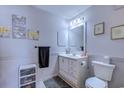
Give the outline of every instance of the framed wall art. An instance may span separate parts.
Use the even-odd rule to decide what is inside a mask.
[[[14,15],[12,15],[12,32],[13,38],[22,39],[26,39],[26,17],[22,16]]]
[[[120,39],[124,39],[124,25],[119,25],[121,26],[116,26],[111,28],[111,39],[114,40]]]
[[[104,22],[94,25],[94,35],[97,35],[104,34]]]
[[[3,38],[10,38],[11,32],[10,27],[6,26],[0,26],[0,37]]]
[[[66,45],[66,35],[63,31],[59,31],[58,33],[57,31],[57,45],[60,47],[65,47]]]
[[[33,40],[39,40],[39,31],[38,30],[36,31],[28,30],[28,39]]]

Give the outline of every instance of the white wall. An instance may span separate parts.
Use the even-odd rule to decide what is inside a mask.
[[[124,71],[123,73],[124,63],[124,51],[123,53],[124,47],[124,39],[116,40],[111,40],[111,27],[120,25],[124,24],[124,8],[122,8],[118,10],[114,10],[113,6],[105,6],[99,5],[101,6],[93,6],[84,12],[77,16],[84,16],[85,20],[87,23],[87,48],[88,54],[90,54],[89,58],[89,62],[91,62],[93,60],[103,61],[104,56],[107,55],[111,57],[111,63],[115,65],[117,67],[114,70],[111,82],[109,82],[109,87],[124,87],[123,79]],[[105,34],[100,35],[96,36],[94,36],[94,24],[100,23],[101,22],[105,22]],[[88,74],[91,76],[93,76],[93,69],[89,66],[90,67],[89,70],[90,73]]]
[[[12,37],[10,38],[0,38],[0,87],[18,87],[18,69],[20,65],[28,64],[32,63],[36,63],[38,67],[38,52],[36,48],[34,48],[35,45],[44,46],[51,46],[50,62],[50,66],[47,68],[41,69],[37,68],[38,72],[37,79],[38,81],[46,78],[53,75],[58,73],[57,66],[57,56],[56,52],[60,51],[64,51],[65,48],[63,47],[58,47],[57,44],[57,31],[65,31],[63,32],[67,33],[67,25],[65,20],[56,16],[40,10],[31,6],[0,6],[0,25],[11,26],[12,26],[12,14],[15,14],[25,16],[27,17],[27,29],[39,30],[40,32],[40,37],[39,41],[35,41],[26,39],[13,39]]]
[[[50,64],[49,68],[45,68],[37,70],[39,71],[39,78],[43,78],[41,79],[45,80],[52,76],[53,75],[57,75],[58,73],[58,66],[57,57],[57,53],[61,52],[65,52],[65,47],[58,47],[57,44],[57,32],[60,31],[64,31],[66,34],[66,39],[62,39],[65,40],[66,40],[66,48],[68,45],[68,29],[67,31],[68,26],[66,21],[61,18],[58,17],[44,12],[45,13],[40,14],[43,16],[40,18],[39,17],[40,21],[39,24],[42,23],[42,25],[40,29],[42,29],[40,35],[41,36],[39,44],[41,46],[50,46],[51,48],[50,47],[51,52],[50,55],[51,53],[50,60]]]
[[[84,16],[85,20],[87,23],[87,50],[89,54],[102,55],[107,55],[115,57],[124,57],[124,51],[123,53],[124,47],[124,39],[118,40],[111,40],[111,27],[120,25],[124,24],[124,19],[123,21],[124,13],[124,8],[115,11],[113,7],[114,6],[108,6],[103,5],[99,6],[93,6],[87,10],[83,13],[77,16]],[[94,36],[94,24],[100,23],[101,22],[105,22],[105,34],[96,36]]]

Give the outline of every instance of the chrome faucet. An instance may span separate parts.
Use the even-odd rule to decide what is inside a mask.
[[[71,48],[67,48],[65,49],[66,53],[66,54],[70,54],[71,52]]]

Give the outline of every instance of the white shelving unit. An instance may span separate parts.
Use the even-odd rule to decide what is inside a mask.
[[[36,86],[36,65],[35,64],[32,64],[28,65],[24,65],[19,67],[19,88],[35,88]]]

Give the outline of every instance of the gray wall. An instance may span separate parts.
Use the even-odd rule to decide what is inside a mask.
[[[66,28],[67,30],[67,25],[65,20],[57,16],[53,15],[49,13],[38,9],[31,6],[0,6],[0,25],[10,26],[11,28],[12,24],[12,14],[15,14],[25,16],[27,17],[27,29],[38,30],[40,31],[40,37],[39,41],[35,41],[26,39],[13,39],[12,37],[10,38],[0,38],[0,87],[18,87],[18,70],[20,65],[35,63],[38,68],[38,51],[36,48],[34,48],[35,45],[42,46],[51,46],[50,59],[50,66],[47,68],[45,68],[41,69],[37,68],[37,82],[38,81],[46,79],[58,73],[57,58],[57,52],[62,51],[66,50],[65,49],[64,47],[58,47],[57,44],[57,36],[56,36],[58,31],[63,31],[66,33],[67,33]]]
[[[122,8],[118,10],[114,10],[114,7],[112,6],[106,6],[102,5],[104,6],[93,6],[84,12],[77,16],[84,16],[85,20],[87,23],[87,51],[90,56],[89,57],[89,62],[91,62],[93,60],[102,60],[105,55],[110,56],[112,58],[111,63],[116,65],[116,69],[114,70],[113,77],[111,82],[109,82],[109,87],[124,87],[124,68],[124,39],[116,40],[111,40],[111,27],[120,25],[124,24],[124,8]],[[96,36],[94,36],[94,24],[101,23],[101,22],[105,22],[105,34],[100,35]],[[89,64],[91,68],[90,67],[89,71],[91,77],[93,74],[91,64]]]

